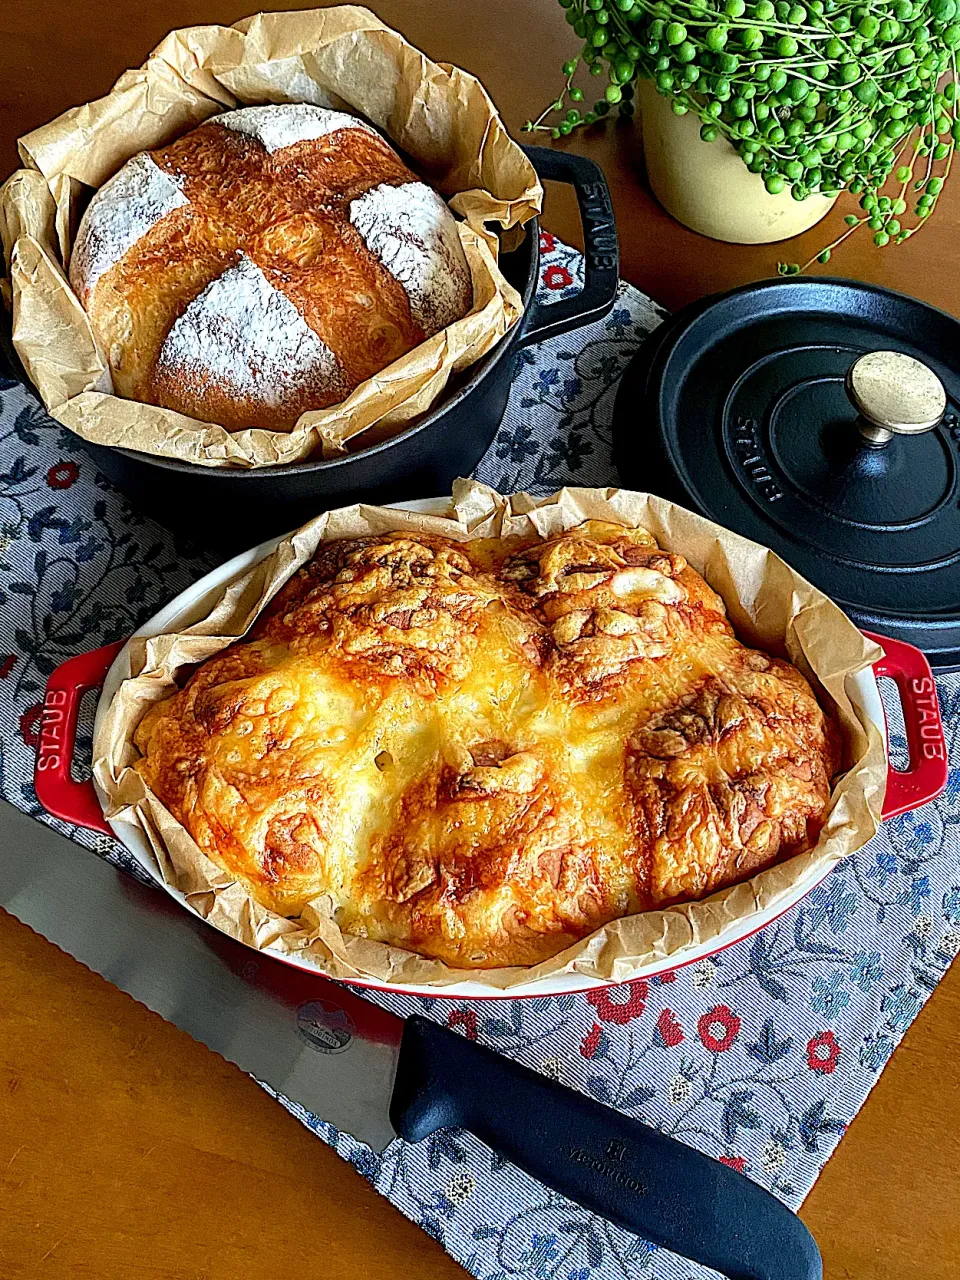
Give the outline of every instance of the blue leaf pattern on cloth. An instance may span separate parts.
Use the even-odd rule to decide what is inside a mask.
[[[371,997],[400,1013],[420,1012],[718,1157],[797,1207],[907,1029],[960,948],[960,678],[938,681],[953,765],[948,791],[931,806],[888,823],[872,845],[835,869],[817,890],[766,929],[717,955],[656,979],[609,992],[473,1005],[444,999],[379,995]],[[125,636],[217,561],[135,513],[99,474],[74,437],[49,419],[17,383],[0,377],[0,781],[5,799],[39,817],[31,779],[44,679],[54,666],[81,651]],[[480,1280],[706,1280],[710,1275],[572,1205],[463,1132],[443,1133],[414,1146],[395,1141],[381,1156],[290,1100],[279,1100]],[[606,486],[617,482],[611,463],[611,414],[618,376],[663,313],[635,290],[622,284],[614,311],[603,321],[518,354],[513,392],[500,432],[478,469],[478,477],[504,491],[548,492],[566,483]],[[582,279],[581,256],[543,232],[543,298],[571,296]],[[115,841],[44,819],[128,870],[129,858]],[[88,709],[80,727],[81,768],[89,763],[92,723]]]

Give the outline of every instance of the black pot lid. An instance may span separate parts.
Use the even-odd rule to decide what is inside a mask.
[[[623,485],[660,493],[770,548],[839,603],[857,623],[920,646],[941,671],[960,667],[960,322],[910,297],[856,282],[819,278],[766,281],[695,303],[656,329],[624,374],[613,415],[615,456]]]

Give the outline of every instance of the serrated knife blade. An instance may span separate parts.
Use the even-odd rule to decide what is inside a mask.
[[[642,1124],[426,1019],[411,1015],[406,1021],[332,983],[237,944],[180,906],[160,889],[145,886],[67,838],[0,801],[0,907],[164,1018],[299,1105],[380,1150],[398,1135],[414,1143],[445,1127],[465,1127],[534,1176],[620,1226],[737,1280],[823,1280],[817,1245],[799,1219],[775,1197],[732,1169]]]
[[[184,909],[159,888],[147,886],[48,827],[0,801],[0,907],[125,992],[247,1072],[380,1151],[396,1136],[387,1115],[404,1021],[322,978],[300,971],[236,943]]]

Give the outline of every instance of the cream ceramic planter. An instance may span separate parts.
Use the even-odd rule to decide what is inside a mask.
[[[776,196],[767,192],[761,177],[749,171],[732,146],[722,138],[707,144],[699,137],[700,121],[693,111],[679,117],[672,111],[671,98],[658,94],[650,81],[640,80],[637,86],[648,178],[656,198],[671,215],[686,226],[706,236],[731,243],[750,244],[767,243],[791,238],[812,227],[830,212],[837,198],[815,194],[802,201],[794,200],[788,189]]]

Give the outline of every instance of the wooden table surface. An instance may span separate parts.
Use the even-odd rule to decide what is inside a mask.
[[[243,1074],[0,912],[0,1279],[5,1280],[246,1280],[260,1276],[442,1280],[465,1274],[442,1251]],[[951,972],[907,1036],[803,1208],[803,1216],[820,1241],[828,1280],[944,1280],[960,1274],[960,1085],[954,1059],[960,1024],[960,970]],[[0,175],[16,166],[15,138],[72,105],[103,94],[123,69],[138,65],[169,29],[204,22],[230,23],[247,14],[249,0],[4,0],[0,4]],[[556,92],[559,66],[577,44],[553,0],[379,0],[377,13],[436,59],[456,63],[481,77],[514,132]],[[722,246],[685,231],[662,212],[645,187],[637,129],[621,124],[578,134],[568,145],[597,159],[605,167],[616,206],[624,276],[671,308],[705,293],[772,274],[778,256],[801,260],[821,245],[822,228],[783,248]],[[831,265],[831,270],[907,291],[948,310],[960,310],[960,188],[956,182],[923,233],[901,248],[879,252],[859,236]],[[550,189],[545,225],[576,243],[579,231],[572,198]]]

